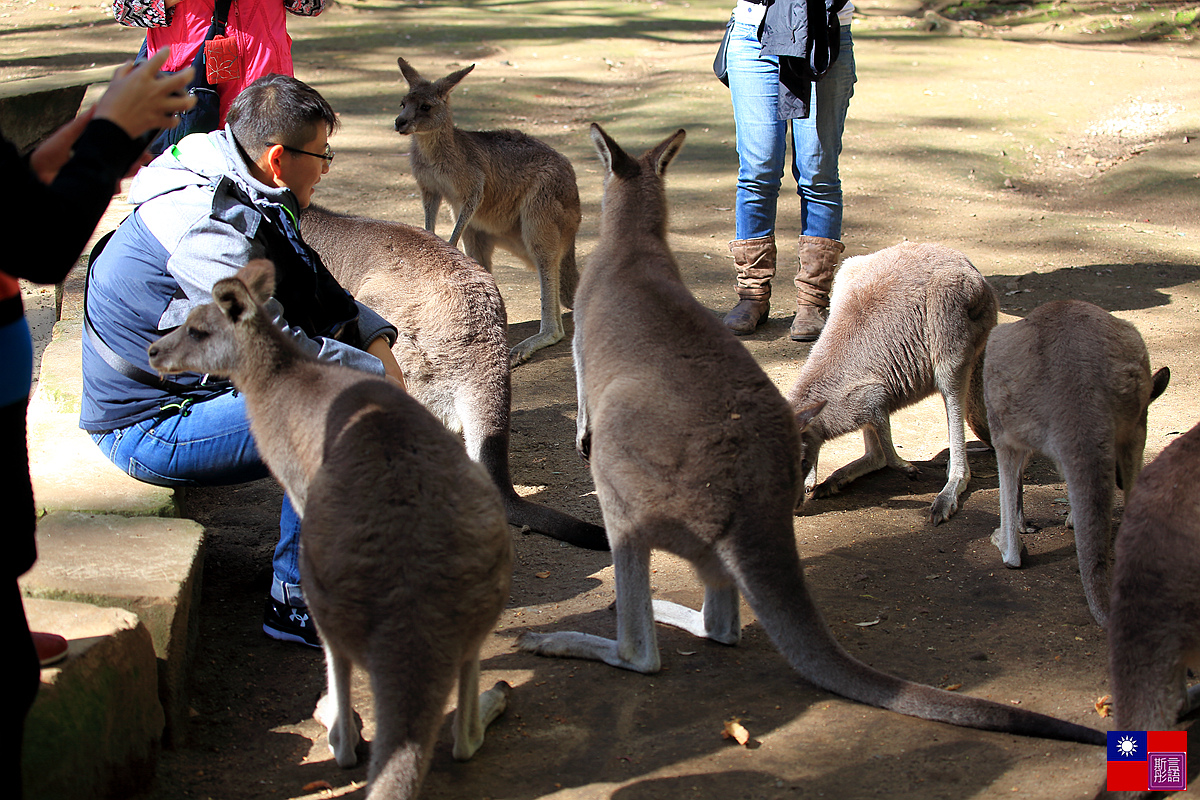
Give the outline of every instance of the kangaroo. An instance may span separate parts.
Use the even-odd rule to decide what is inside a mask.
[[[890,414],[940,391],[945,405],[949,435],[947,482],[929,509],[929,520],[936,526],[954,515],[970,478],[963,427],[964,414],[980,440],[989,441],[977,374],[988,335],[998,320],[996,292],[965,255],[943,245],[902,243],[874,254],[845,259],[832,287],[828,320],[787,398],[798,411],[822,400],[827,404],[802,432],[800,449],[805,490],[817,499],[835,494],[855,479],[888,465],[916,478],[920,470],[896,454],[891,435]],[[816,485],[818,455],[823,442],[862,429],[866,453]]]
[[[330,747],[340,767],[354,766],[359,738],[350,698],[351,663],[361,665],[370,676],[378,716],[369,769],[371,799],[415,797],[426,772],[450,691],[458,681],[458,705],[454,723],[454,757],[467,760],[482,744],[485,727],[505,709],[511,689],[504,681],[479,695],[479,648],[494,626],[508,598],[513,555],[500,497],[484,469],[467,458],[460,443],[426,410],[391,381],[305,357],[282,333],[259,303],[267,302],[274,285],[274,267],[269,261],[255,261],[213,287],[214,302],[194,309],[183,326],[149,346],[150,364],[161,373],[192,371],[229,377],[245,396],[252,431],[263,457],[302,515],[301,573],[306,599],[324,644],[329,690],[316,712],[328,729]]]
[[[655,619],[731,646],[740,640],[739,591],[743,593],[779,650],[805,679],[835,694],[913,716],[971,727],[1096,744],[1106,741],[1099,731],[1020,709],[915,684],[878,671],[854,659],[835,640],[808,592],[794,538],[793,508],[800,490],[798,415],[803,425],[821,411],[821,402],[794,414],[773,383],[731,332],[687,291],[666,241],[666,203],[661,176],[685,140],[681,129],[635,161],[596,124],[591,134],[606,171],[599,243],[580,282],[574,342],[579,407],[576,448],[589,460],[612,546],[616,583],[617,640],[572,632],[522,632],[517,646],[539,655],[584,658],[644,673],[655,673],[661,666],[654,625]],[[651,598],[649,556],[655,547],[691,560],[706,587],[701,611]]]
[[[1171,730],[1200,706],[1200,685],[1187,688],[1188,668],[1200,668],[1200,424],[1171,443],[1143,470],[1128,499],[1116,545],[1108,632],[1110,676],[1117,730]]]
[[[513,367],[528,360],[536,351],[564,339],[560,305],[572,306],[578,278],[574,245],[582,216],[574,170],[566,158],[544,143],[517,130],[465,131],[454,127],[448,93],[474,68],[474,64],[430,83],[399,57],[398,66],[409,87],[394,123],[397,133],[412,136],[411,169],[422,195],[426,230],[434,232],[440,202],[446,198],[455,213],[455,225],[448,242],[455,247],[461,235],[467,254],[490,272],[494,250],[498,245],[538,271],[541,297],[540,332],[513,347],[509,358]]]
[[[1108,588],[1107,566],[1111,545],[1111,519],[1115,484],[1130,492],[1141,470],[1146,437],[1148,405],[1166,389],[1171,374],[1165,366],[1152,375],[1145,344],[1134,326],[1089,303],[1074,300],[1049,302],[1036,308],[1023,320],[996,327],[986,346],[982,385],[999,474],[1001,524],[991,537],[1008,568],[1021,567],[1021,533],[1028,530],[1022,504],[1022,471],[1035,451],[1050,456],[1066,481],[1081,576],[1089,609],[1102,628],[1106,624]]]
[[[313,205],[300,215],[301,235],[317,251],[338,282],[359,300],[385,317],[401,332],[392,350],[405,375],[408,391],[455,433],[462,432],[469,456],[485,466],[502,495],[509,523],[588,549],[607,550],[608,544],[603,528],[522,498],[514,489],[509,468],[511,386],[504,304],[491,274],[431,233],[403,224],[337,214]]]

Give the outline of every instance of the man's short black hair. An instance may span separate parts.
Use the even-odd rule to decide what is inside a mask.
[[[296,78],[274,73],[258,79],[248,86],[234,99],[226,119],[237,141],[251,159],[257,159],[271,144],[280,144],[299,149],[315,138],[322,123],[330,134],[338,127],[339,122],[331,106],[316,90]]]

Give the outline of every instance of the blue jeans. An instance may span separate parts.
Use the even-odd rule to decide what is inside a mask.
[[[148,419],[114,431],[91,434],[105,456],[126,473],[141,481],[159,486],[180,487],[234,484],[257,480],[271,475],[259,454],[251,434],[243,395],[230,392],[191,405],[185,414],[179,413]],[[280,538],[273,557],[274,579],[271,592],[276,601],[293,605],[302,604],[299,568],[300,518],[285,495],[280,516]]]
[[[793,142],[792,171],[801,200],[801,234],[840,240],[842,224],[842,192],[838,165],[846,116],[856,77],[850,26],[841,27],[840,53],[831,70],[813,86],[807,119],[777,120],[778,57],[761,55],[755,25],[739,21],[734,26],[727,51],[729,84],[733,105],[739,166],[735,205],[736,239],[750,239],[774,234],[777,205],[784,168],[788,138]]]

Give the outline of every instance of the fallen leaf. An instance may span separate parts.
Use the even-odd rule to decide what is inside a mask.
[[[682,656],[688,656],[695,655],[698,651],[688,651],[677,649],[677,653]]]
[[[542,572],[535,573],[535,577],[543,579],[547,578],[551,575],[549,571],[544,571]]]
[[[725,722],[722,733],[723,738],[733,739],[743,746],[747,745],[750,740],[749,732],[740,724],[740,719],[734,719]]]
[[[322,780],[318,780],[307,784],[303,787],[302,792],[309,793],[321,790],[328,790],[332,791],[334,787],[329,782]]]
[[[962,683],[956,683],[945,686],[944,689],[946,691],[950,691],[951,692],[956,691],[962,687]]]
[[[1112,715],[1112,707],[1111,696],[1106,695],[1097,699],[1094,704],[1094,707],[1098,715],[1102,717],[1108,717]]]
[[[867,627],[876,625],[880,623],[881,619],[877,617],[873,620],[864,622],[859,622],[855,623],[856,626],[861,627]]]

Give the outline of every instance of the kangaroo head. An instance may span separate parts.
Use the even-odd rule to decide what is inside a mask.
[[[402,135],[414,134],[451,127],[452,120],[449,102],[449,93],[464,77],[474,69],[474,64],[432,82],[425,79],[403,57],[398,57],[397,62],[403,76],[409,85],[409,91],[401,101],[399,113],[395,120],[395,130]]]
[[[191,372],[226,377],[232,375],[241,359],[241,350],[256,319],[266,319],[259,305],[266,301],[274,290],[275,270],[272,262],[260,259],[250,262],[233,277],[218,281],[212,288],[213,302],[193,309],[183,325],[150,345],[148,349],[150,366],[161,374]]]
[[[824,435],[813,428],[812,422],[826,406],[826,400],[821,400],[796,411],[794,415],[800,432],[800,446],[799,459],[801,474],[806,491],[811,491],[815,485],[819,452],[824,441]]]
[[[599,124],[593,123],[589,133],[606,170],[606,182],[612,177],[630,180],[641,174],[647,167],[654,179],[661,179],[670,163],[678,153],[686,136],[686,130],[680,129],[649,150],[636,160],[627,154],[603,129]]]

